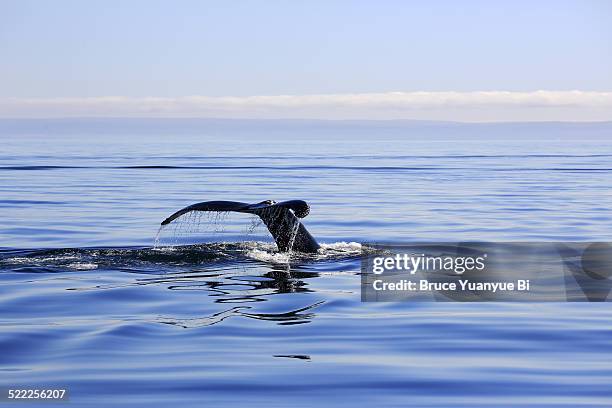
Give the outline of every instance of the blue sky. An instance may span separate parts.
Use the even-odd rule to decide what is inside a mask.
[[[331,95],[433,92],[470,94],[479,91],[506,91],[522,97],[536,91],[580,91],[605,112],[612,87],[612,1],[314,1],[304,2],[282,1],[4,1],[0,5],[0,48],[2,52],[0,71],[0,116],[44,115],[51,100],[55,100],[53,115],[71,114],[71,107],[84,99],[100,102],[97,98],[113,96],[134,102],[146,97],[166,98],[164,103],[175,103],[172,115],[181,116],[176,107],[177,99],[190,96],[219,97]],[[577,115],[576,119],[602,119],[597,115]],[[236,116],[256,116],[243,109]],[[71,98],[61,106],[57,98]],[[298,111],[278,115],[301,115]],[[148,109],[154,116],[160,108]]]

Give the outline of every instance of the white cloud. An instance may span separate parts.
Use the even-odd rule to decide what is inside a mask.
[[[585,121],[612,120],[612,92],[568,91],[538,91],[528,92],[484,91],[480,92],[400,92],[345,94],[286,95],[270,96],[224,97],[191,96],[181,97],[121,97],[21,98],[10,98],[0,99],[0,117],[10,118],[59,117],[206,117],[229,118],[309,118],[332,119],[406,119],[472,121],[546,121],[550,120]]]

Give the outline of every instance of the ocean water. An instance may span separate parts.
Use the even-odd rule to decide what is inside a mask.
[[[244,406],[248,407],[373,406],[612,406],[612,310],[608,303],[360,303],[361,241],[413,242],[475,240],[504,241],[612,241],[612,124],[526,124],[472,125],[421,123],[213,121],[75,120],[71,121],[0,121],[0,387],[60,387],[70,389],[70,406]],[[302,199],[311,203],[311,213],[303,222],[324,247],[318,255],[278,253],[265,230],[248,217],[190,217],[161,231],[159,248],[153,248],[160,222],[172,212],[194,202],[210,200],[260,201]]]

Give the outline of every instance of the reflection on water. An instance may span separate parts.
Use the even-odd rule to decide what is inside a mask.
[[[307,323],[317,315],[312,310],[325,302],[319,301],[306,306],[275,313],[259,313],[247,304],[267,301],[271,295],[313,292],[308,287],[307,280],[319,277],[319,272],[308,267],[320,262],[359,263],[360,245],[355,243],[339,243],[326,246],[317,254],[279,254],[270,244],[249,242],[236,244],[206,244],[161,248],[118,248],[0,251],[0,270],[22,273],[58,274],[63,281],[63,274],[68,273],[66,290],[80,292],[110,291],[143,286],[160,286],[171,291],[201,293],[209,298],[213,304],[243,304],[216,312],[209,315],[187,318],[174,317],[167,313],[152,321],[188,328],[200,327],[215,324],[233,316],[276,322],[280,325],[287,325]],[[88,286],[90,280],[89,271],[103,272],[116,271],[134,278],[122,278],[120,283],[107,283]],[[278,255],[288,256],[284,263],[265,263],[258,259],[273,259]],[[166,272],[160,274],[160,267]]]
[[[303,313],[324,303],[323,301],[317,303],[298,309],[282,313],[250,313],[246,311],[252,308],[248,306],[239,307],[235,307],[222,312],[216,313],[211,316],[199,318],[194,318],[179,320],[173,320],[169,318],[160,320],[161,323],[169,324],[179,326],[185,328],[190,328],[206,326],[218,323],[232,316],[239,316],[259,320],[263,320],[276,322],[280,325],[291,325],[307,323],[317,315],[311,312]]]

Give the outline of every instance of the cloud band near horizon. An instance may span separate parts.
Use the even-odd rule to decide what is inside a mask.
[[[396,92],[374,93],[292,95],[229,97],[192,96],[176,97],[127,97],[121,96],[42,98],[0,98],[0,118],[114,117],[180,117],[285,119],[292,118],[317,119],[376,119],[441,120],[475,122],[510,121],[612,121],[612,92],[576,91],[540,91],[529,92],[493,91],[465,92]]]

